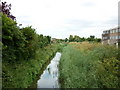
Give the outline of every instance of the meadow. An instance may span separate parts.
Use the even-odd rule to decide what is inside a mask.
[[[69,46],[64,47],[59,67],[60,67],[60,75],[59,77],[61,85],[61,88],[120,88],[120,67],[120,58],[119,54],[120,50],[119,50],[113,46],[103,45],[102,45],[99,43],[94,43],[84,42],[80,43],[74,42],[72,42],[67,45]]]

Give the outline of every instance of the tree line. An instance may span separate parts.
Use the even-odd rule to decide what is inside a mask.
[[[101,39],[99,38],[95,38],[95,36],[93,35],[89,35],[91,36],[87,38],[83,37],[81,38],[80,36],[74,35],[75,36],[71,35],[70,34],[69,38],[61,39],[57,39],[53,38],[55,39],[51,42],[63,43],[64,42],[82,42],[86,41],[91,42],[99,42],[97,43],[101,42]]]
[[[70,35],[68,39],[66,37],[65,42],[81,42],[85,41],[94,42],[101,42],[101,39],[99,38],[95,38],[95,36],[94,35],[90,35],[90,37],[86,38],[82,37],[82,38],[76,35],[72,36],[74,35]]]

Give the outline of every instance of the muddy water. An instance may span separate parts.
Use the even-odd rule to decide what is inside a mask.
[[[59,72],[59,66],[58,68],[60,57],[61,59],[61,53],[57,52],[55,56],[51,61],[50,63],[44,71],[42,75],[41,75],[39,80],[37,82],[37,88],[59,88],[60,87],[59,84],[58,80]]]

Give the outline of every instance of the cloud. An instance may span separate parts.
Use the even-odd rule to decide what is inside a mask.
[[[96,5],[94,2],[86,2],[82,4],[83,6],[88,7],[92,7]]]
[[[113,25],[118,25],[118,19],[115,17],[114,17],[109,20],[105,22],[105,23]]]
[[[93,27],[95,22],[94,21],[84,20],[72,19],[70,20],[66,20],[66,26],[72,26],[73,28],[77,28],[81,29]]]
[[[116,23],[118,16],[118,1],[120,0],[33,0],[35,1],[27,0],[7,0],[9,1],[7,2],[12,4],[12,11],[11,11],[17,18],[18,23],[22,23],[25,27],[27,25],[31,25],[34,27],[32,28],[37,28],[36,31],[39,34],[49,35],[53,37],[60,38],[65,38],[69,36],[70,34],[84,36],[84,37],[88,37],[90,35],[94,35],[98,37],[101,37],[102,31],[113,27],[116,27],[117,23]]]

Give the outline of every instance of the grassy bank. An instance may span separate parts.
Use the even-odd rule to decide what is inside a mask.
[[[3,81],[2,85],[3,84],[2,86],[5,88],[10,88],[8,87],[17,88],[26,88],[31,85],[31,84],[35,79],[37,75],[38,74],[42,73],[42,68],[46,66],[47,62],[49,62],[52,58],[56,52],[57,51],[58,51],[61,46],[58,44],[51,44],[53,45],[49,45],[44,48],[40,49],[37,50],[34,58],[30,60],[26,61],[24,60],[16,63],[10,64],[6,62],[4,62],[2,66],[3,68]]]
[[[104,46],[100,44],[90,43],[85,42],[81,43],[71,43],[67,46],[64,48],[60,62],[60,79],[61,87],[64,88],[116,88],[120,87],[119,83],[120,77],[119,79],[120,73],[119,71],[120,67],[120,61],[117,59],[120,59],[119,54],[119,50],[115,48],[112,46]]]

